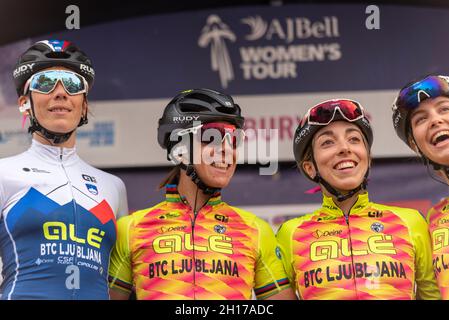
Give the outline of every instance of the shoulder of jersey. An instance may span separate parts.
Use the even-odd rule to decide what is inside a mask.
[[[425,221],[425,217],[417,210],[412,208],[403,207],[391,206],[373,203],[373,207],[378,210],[384,211],[388,211],[394,214],[404,221],[408,221],[408,222],[413,224],[423,222]]]
[[[316,214],[317,213],[308,213],[288,220],[282,223],[282,227],[283,229],[290,228],[295,228],[303,223],[303,222],[311,220]]]
[[[0,159],[0,163],[3,166],[7,164],[16,165],[21,162],[21,160],[26,158],[26,156],[25,152],[19,154],[7,157],[2,158]]]
[[[412,208],[402,207],[393,206],[380,204],[376,203],[372,203],[372,207],[373,207],[376,209],[383,211],[389,211],[393,213],[402,213],[415,215],[421,215],[418,210]]]
[[[26,161],[26,155],[23,153],[21,153],[16,155],[0,159],[0,172],[5,170],[9,174],[16,168],[22,170],[22,168],[29,166],[29,161]]]
[[[80,158],[80,162],[81,164],[89,169],[93,175],[96,175],[106,177],[104,178],[112,180],[116,182],[122,182],[122,179],[115,175],[111,174],[107,172],[97,168],[89,164]]]
[[[119,220],[123,219],[127,221],[132,220],[136,223],[137,223],[142,219],[153,211],[164,205],[164,202],[161,202],[152,207],[147,208],[138,210],[133,212],[128,215],[121,217]],[[156,217],[164,213],[159,211],[157,216],[156,214],[155,217]]]
[[[261,221],[266,222],[264,219],[249,211],[236,207],[230,205],[226,203],[223,203],[233,210],[243,219],[249,222],[251,222],[253,223],[257,221]]]
[[[442,198],[439,202],[432,206],[429,210],[429,212],[440,212],[448,203],[449,205],[449,197]]]

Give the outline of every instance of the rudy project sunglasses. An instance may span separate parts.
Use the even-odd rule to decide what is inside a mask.
[[[237,129],[234,125],[226,123],[218,122],[212,122],[189,128],[181,130],[177,133],[178,136],[182,136],[186,134],[191,133],[196,134],[198,131],[201,132],[201,137],[203,142],[207,141],[212,142],[218,133],[220,136],[220,142],[222,143],[226,140],[233,148],[237,148],[241,143],[245,136],[243,129]]]
[[[24,95],[29,91],[37,92],[43,94],[50,94],[54,90],[56,86],[59,81],[61,82],[67,94],[71,95],[75,95],[88,92],[88,84],[84,77],[74,72],[65,70],[46,70],[37,73],[30,77],[27,81],[24,87]]]
[[[449,77],[443,76],[429,76],[419,81],[412,84],[401,90],[392,108],[403,108],[411,110],[416,108],[419,106],[420,102],[428,98],[435,98],[442,95],[449,95]]]
[[[304,121],[308,121],[309,125],[327,125],[332,122],[334,118],[337,111],[338,110],[343,118],[349,122],[353,122],[361,119],[365,117],[365,113],[363,107],[357,102],[353,100],[345,99],[335,99],[323,102],[310,108],[304,118]]]

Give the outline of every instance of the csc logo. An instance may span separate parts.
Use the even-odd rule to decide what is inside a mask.
[[[153,244],[154,251],[157,253],[165,253],[180,252],[184,249],[189,251],[192,250],[204,252],[210,251],[227,254],[233,254],[233,249],[232,238],[227,236],[221,235],[213,235],[208,238],[208,246],[203,246],[196,244],[192,244],[191,234],[187,233],[183,235],[177,235],[179,234],[161,236],[154,239]]]
[[[88,228],[86,239],[82,238],[78,238],[75,234],[75,224],[69,224],[67,229],[66,223],[60,222],[55,221],[53,222],[47,222],[43,224],[43,228],[44,236],[47,240],[65,240],[69,239],[73,241],[81,244],[85,244],[86,242],[90,245],[96,248],[100,248],[101,243],[105,234],[105,232],[97,228]]]
[[[367,248],[362,250],[351,249],[348,239],[333,240],[317,241],[312,243],[310,249],[310,257],[312,261],[318,261],[330,259],[337,259],[340,255],[343,256],[348,257],[352,255],[357,256],[366,255],[370,253],[377,254],[387,254],[392,255],[397,253],[393,243],[391,235],[375,235],[368,238],[367,243]]]

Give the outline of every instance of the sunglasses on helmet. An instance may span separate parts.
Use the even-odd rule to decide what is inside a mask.
[[[420,102],[428,98],[435,98],[442,95],[449,95],[449,77],[441,76],[428,76],[422,80],[414,83],[401,90],[394,104],[394,107],[409,109],[414,109],[419,106]]]
[[[334,100],[329,100],[321,103],[310,108],[304,117],[303,121],[307,121],[311,125],[327,125],[332,122],[334,118],[337,111],[338,110],[343,118],[349,122],[353,122],[361,119],[365,117],[364,108],[357,102],[352,100],[344,99],[338,99]]]
[[[24,87],[24,91],[25,95],[29,90],[43,94],[50,94],[55,88],[58,82],[61,82],[67,94],[71,95],[75,95],[88,92],[88,84],[84,77],[74,72],[69,71],[65,70],[46,70],[37,73],[31,76],[27,81]]]

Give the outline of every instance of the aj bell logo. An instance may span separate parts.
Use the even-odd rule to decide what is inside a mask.
[[[267,40],[260,44],[238,47],[241,59],[239,65],[244,80],[284,79],[298,77],[297,62],[332,61],[341,59],[342,55],[339,42],[328,43],[304,44],[305,39],[323,40],[327,38],[336,38],[340,37],[338,18],[334,16],[325,16],[313,21],[305,17],[277,18],[265,20],[259,16],[250,16],[239,20],[249,30],[243,38],[249,42],[261,40]],[[235,73],[228,49],[229,42],[236,42],[237,36],[219,16],[214,14],[207,17],[206,24],[201,31],[198,41],[199,47],[204,48],[210,47],[211,69],[218,73],[221,85],[225,90],[235,77]],[[276,41],[275,44],[266,45],[266,41]],[[297,40],[297,44],[292,43]]]
[[[235,35],[226,24],[222,22],[220,18],[216,15],[211,15],[207,18],[207,22],[198,41],[198,45],[203,48],[204,48],[210,45],[211,49],[211,67],[213,71],[218,71],[222,87],[227,88],[229,82],[234,79],[234,73],[232,64],[226,44],[225,39],[233,42],[237,39]]]

